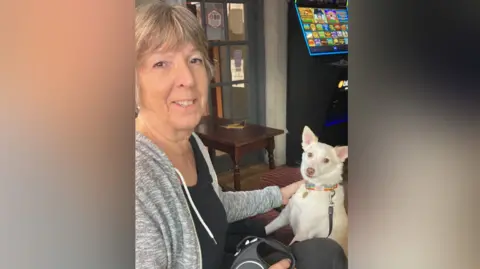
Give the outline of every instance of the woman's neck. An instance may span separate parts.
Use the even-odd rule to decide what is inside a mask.
[[[179,131],[172,128],[166,127],[169,125],[161,123],[163,122],[153,123],[145,119],[139,115],[136,120],[136,131],[140,132],[151,140],[159,147],[164,151],[176,154],[182,154],[190,150],[190,146],[189,139],[193,131]]]

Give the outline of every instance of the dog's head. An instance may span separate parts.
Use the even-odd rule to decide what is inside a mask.
[[[333,147],[329,145],[319,142],[317,137],[308,126],[305,125],[302,136],[302,146],[303,150],[301,166],[301,173],[304,179],[316,184],[336,184],[341,177],[344,162],[348,156],[348,146]]]

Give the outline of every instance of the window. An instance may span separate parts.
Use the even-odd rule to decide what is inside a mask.
[[[218,0],[214,2],[202,0],[204,1],[191,1],[187,2],[187,6],[195,13],[205,30],[209,43],[209,54],[214,66],[214,76],[210,85],[211,92],[210,107],[206,114],[210,114],[235,120],[248,120],[253,116],[251,112],[251,72],[249,59],[251,45],[247,29],[246,18],[246,1],[240,1]]]

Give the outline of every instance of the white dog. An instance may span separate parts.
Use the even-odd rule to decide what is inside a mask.
[[[295,236],[290,245],[296,241],[301,241],[318,237],[323,238],[331,238],[341,245],[346,255],[348,255],[348,219],[344,203],[344,189],[340,184],[342,181],[343,164],[348,156],[348,146],[334,147],[318,142],[318,139],[312,131],[305,125],[302,137],[302,145],[304,152],[302,155],[301,170],[301,174],[306,181],[291,198],[287,205],[282,211],[279,216],[266,226],[265,230],[268,235],[281,228],[289,224],[292,228]]]

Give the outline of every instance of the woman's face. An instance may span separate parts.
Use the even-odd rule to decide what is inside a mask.
[[[137,77],[140,89],[141,113],[149,114],[174,129],[181,130],[186,130],[193,129],[199,122],[205,110],[207,101],[208,91],[208,77],[202,54],[190,43],[175,50],[168,51],[160,50],[150,55],[146,56],[137,70]]]

